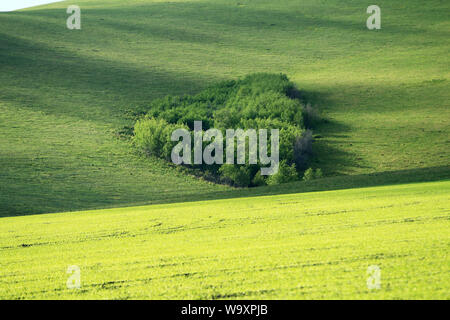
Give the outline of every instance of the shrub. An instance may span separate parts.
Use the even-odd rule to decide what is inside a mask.
[[[323,177],[323,174],[321,169],[319,167],[317,170],[316,168],[315,175],[315,179],[319,179]]]
[[[267,184],[270,185],[274,185],[298,180],[298,174],[297,172],[294,164],[290,165],[287,164],[286,160],[284,160],[279,163],[279,169],[277,173],[268,177],[267,180]]]
[[[255,186],[262,186],[267,184],[266,180],[261,174],[259,170],[255,175],[252,181],[252,185]]]
[[[315,170],[311,168],[308,168],[304,173],[303,180],[306,181],[310,181],[316,179],[322,178],[323,177],[322,170],[319,168]]]
[[[267,183],[275,184],[295,180],[298,176],[296,169],[300,172],[307,168],[307,163],[312,153],[312,133],[305,130],[305,117],[311,118],[313,114],[309,106],[303,107],[298,97],[299,92],[284,74],[276,74],[259,73],[246,76],[239,80],[222,82],[212,86],[195,95],[171,96],[155,100],[149,104],[147,114],[135,123],[134,134],[134,145],[146,154],[157,156],[170,160],[171,149],[177,142],[170,141],[171,132],[178,128],[194,129],[194,121],[202,121],[203,131],[213,127],[222,130],[225,138],[225,129],[279,129],[280,133],[279,149],[281,173],[275,177],[267,178],[263,177],[259,174],[260,164],[254,165],[216,165],[212,166],[200,165],[194,165],[190,167],[203,171],[210,181],[213,175],[220,176],[221,181],[239,186],[260,185]]]
[[[219,109],[221,110],[217,110],[214,114],[214,127],[218,129],[223,129],[236,128],[240,125],[239,124],[240,119],[238,114],[232,110],[228,109]]]
[[[314,170],[312,168],[308,168],[304,173],[303,180],[306,181],[310,181],[314,179]]]
[[[133,141],[135,146],[142,152],[146,154],[163,158],[167,160],[171,159],[171,151],[176,142],[172,142],[170,138],[173,131],[181,126],[167,124],[169,123],[163,119],[144,118],[137,121],[134,128],[134,134]]]
[[[246,166],[237,166],[229,164],[225,164],[220,167],[219,172],[222,179],[226,182],[230,182],[234,185],[238,187],[249,187],[251,180],[251,174],[250,169]]]

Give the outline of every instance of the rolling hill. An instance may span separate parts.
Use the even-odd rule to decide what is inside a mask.
[[[382,11],[382,30],[370,31],[366,28],[367,4],[356,0],[236,0],[153,0],[84,0],[63,2],[0,14],[0,299],[68,298],[148,299],[257,299],[280,298],[449,299],[449,270],[450,90],[449,76],[450,26],[448,1],[377,1]],[[326,178],[244,190],[213,184],[184,173],[158,159],[144,159],[136,154],[122,131],[135,123],[131,115],[159,97],[197,93],[218,81],[234,79],[256,72],[284,73],[300,88],[304,97],[319,109],[325,121],[315,128],[314,167],[322,169]],[[82,30],[66,29],[66,7],[72,4],[81,6]],[[367,268],[374,264],[382,269],[382,290],[367,290]],[[66,288],[67,267],[73,265],[81,267],[82,289],[73,290]]]
[[[252,72],[282,72],[288,75],[329,121],[317,129],[316,161],[313,165],[321,168],[327,176],[367,174],[415,169],[426,175],[429,169],[441,171],[440,176],[448,175],[449,138],[449,24],[446,14],[449,5],[444,1],[397,3],[382,0],[382,30],[370,31],[365,27],[366,9],[359,1],[238,1],[91,1],[68,1],[7,13],[0,13],[0,123],[0,165],[1,169],[0,210],[2,216],[179,201],[210,197],[229,189],[179,174],[159,161],[142,161],[133,155],[128,142],[117,138],[116,132],[133,123],[126,114],[157,97],[196,92],[214,82],[239,77]],[[67,30],[65,9],[69,4],[78,4],[82,11],[82,30]]]
[[[450,262],[447,253],[450,239],[449,212],[448,206],[450,186],[448,182],[438,182],[298,194],[161,205],[115,209],[2,218],[0,226],[1,269],[0,274],[0,298],[5,299],[450,299],[448,277]],[[367,288],[368,267],[373,265],[381,269],[381,290],[371,290]],[[65,272],[73,264],[80,269],[81,289],[67,289],[66,283],[70,275]]]

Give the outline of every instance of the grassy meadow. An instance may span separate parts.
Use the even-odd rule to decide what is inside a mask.
[[[246,299],[450,299],[450,288],[448,278],[450,263],[448,254],[450,239],[449,206],[450,181],[272,196],[160,205],[115,209],[2,218],[0,225],[0,246],[2,254],[0,262],[0,299]],[[381,267],[381,289],[367,290],[367,268],[372,265]],[[65,284],[69,276],[66,272],[69,265],[77,265],[81,271],[81,289],[68,289]]]
[[[229,189],[179,174],[159,161],[142,161],[133,155],[128,142],[117,138],[117,132],[133,123],[126,115],[157,97],[196,92],[219,80],[231,79],[255,72],[282,72],[288,75],[312,102],[317,105],[328,122],[317,128],[316,161],[313,165],[321,168],[327,176],[366,174],[401,170],[439,168],[444,176],[449,170],[449,36],[448,5],[447,1],[407,2],[378,1],[382,10],[382,30],[369,32],[365,25],[367,4],[357,1],[221,1],[84,1],[63,2],[7,13],[0,13],[0,166],[0,215],[4,216],[191,200],[210,194],[209,199]],[[71,4],[80,5],[82,12],[82,30],[67,30],[65,23],[68,16],[64,10]]]
[[[442,0],[376,1],[382,12],[382,30],[369,31],[366,26],[368,2],[357,0],[129,0],[71,0],[0,14],[0,299],[419,299],[450,299],[449,263],[450,225],[450,67],[450,2]],[[323,169],[324,179],[263,187],[238,189],[211,183],[186,174],[161,159],[140,157],[121,132],[134,124],[133,112],[145,108],[152,100],[169,95],[195,94],[219,81],[236,79],[255,72],[284,73],[300,89],[304,98],[318,108],[324,121],[315,128],[314,159],[310,166]],[[81,30],[66,29],[67,7],[73,4],[81,7]],[[82,286],[79,290],[66,289],[67,266],[80,266]],[[381,267],[381,290],[368,290],[366,270],[371,265]]]

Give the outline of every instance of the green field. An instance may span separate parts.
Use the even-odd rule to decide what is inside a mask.
[[[316,161],[313,165],[321,168],[327,176],[376,173],[412,169],[428,170],[435,166],[448,174],[450,101],[449,79],[450,24],[447,13],[450,6],[447,1],[431,0],[425,5],[417,0],[406,3],[381,0],[377,3],[382,9],[382,31],[369,31],[366,27],[366,3],[348,0],[258,1],[153,1],[64,1],[62,2],[0,15],[0,213],[4,216],[191,200],[209,194],[210,199],[229,188],[206,183],[180,174],[158,161],[142,161],[133,155],[128,142],[117,138],[115,133],[134,122],[126,117],[127,112],[145,104],[157,97],[197,92],[216,81],[235,78],[256,72],[286,73],[330,121],[317,128]],[[82,12],[82,30],[67,30],[65,23],[68,16],[65,10],[70,3],[80,5]]]
[[[152,0],[71,0],[8,13],[0,13],[0,299],[65,298],[131,299],[136,298],[248,299],[279,298],[449,299],[450,191],[450,37],[449,0],[376,1],[382,12],[382,30],[368,31],[366,25],[368,3],[358,0]],[[153,99],[169,95],[194,94],[219,81],[234,79],[256,72],[285,73],[319,111],[324,120],[315,128],[314,159],[310,166],[323,169],[325,179],[246,189],[213,184],[183,173],[159,158],[142,159],[119,132],[136,121],[129,115],[146,107]],[[66,29],[66,8],[72,4],[81,6],[82,30]],[[366,269],[373,264],[382,269],[382,289],[368,291]],[[72,291],[66,288],[68,265],[81,267],[82,289]]]
[[[450,181],[310,193],[127,208],[3,218],[0,225],[0,298],[27,299],[95,298],[100,299],[267,299],[353,298],[376,299],[450,299],[449,271],[450,218],[449,203]],[[366,270],[371,264],[381,267],[381,289],[368,291]],[[81,289],[66,289],[67,269],[70,264],[81,268]]]

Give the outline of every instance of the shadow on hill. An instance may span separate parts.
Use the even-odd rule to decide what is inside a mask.
[[[320,168],[324,170],[325,175],[336,175],[351,172],[352,168],[371,168],[364,164],[363,160],[356,154],[341,149],[335,139],[346,139],[351,131],[351,127],[344,123],[328,117],[327,113],[321,110],[325,106],[336,106],[336,101],[333,101],[328,93],[324,91],[318,91],[302,90],[300,98],[304,104],[310,104],[317,110],[320,120],[312,126],[315,141],[313,147],[314,157],[309,165],[314,168]]]
[[[156,67],[139,67],[135,64],[103,59],[99,57],[91,56],[86,52],[82,53],[63,47],[50,47],[41,42],[33,41],[11,36],[0,32],[0,66],[5,72],[0,77],[0,81],[7,84],[0,93],[0,97],[4,102],[12,101],[24,108],[29,108],[51,114],[69,116],[77,119],[90,120],[109,123],[113,120],[123,117],[124,112],[140,103],[145,104],[157,97],[161,97],[171,89],[175,94],[190,93],[200,90],[204,85],[205,81]],[[59,103],[57,107],[53,104],[56,99]]]
[[[233,189],[229,191],[197,193],[194,197],[184,197],[180,198],[180,194],[176,192],[166,192],[164,198],[156,199],[152,201],[148,201],[124,203],[117,203],[113,204],[110,200],[105,200],[103,205],[94,205],[81,202],[71,209],[54,210],[47,213],[54,213],[68,211],[90,210],[150,205],[213,200],[217,200],[239,198],[249,198],[263,196],[327,191],[382,186],[450,180],[450,166],[444,166],[442,167],[435,167],[393,171],[369,174],[329,177],[306,182],[301,181],[273,186],[241,189]],[[11,205],[7,211],[0,213],[0,217],[17,216],[22,216],[32,214],[32,212],[27,212],[25,207],[21,211],[15,205]]]
[[[391,171],[368,174],[328,177],[311,181],[302,181],[272,186],[259,187],[255,188],[234,190],[226,192],[211,194],[200,197],[195,200],[205,200],[248,197],[300,193],[326,191],[346,189],[371,187],[413,183],[428,182],[446,180],[450,179],[450,166],[442,166],[440,167],[420,168],[414,169]]]

